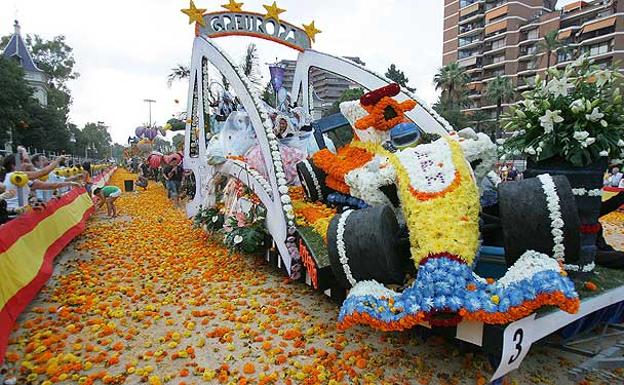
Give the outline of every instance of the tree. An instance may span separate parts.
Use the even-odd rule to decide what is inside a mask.
[[[470,79],[462,67],[459,66],[457,62],[453,62],[439,69],[438,73],[435,74],[434,79],[435,89],[441,91],[441,98],[447,99],[447,101],[452,102],[457,105],[461,105],[466,103],[467,95],[467,90],[466,86]]]
[[[124,150],[127,148],[122,145],[117,143],[114,143],[112,147],[112,156],[117,162],[121,162],[124,156]]]
[[[441,116],[448,121],[450,125],[456,129],[460,129],[466,127],[467,123],[466,117],[457,104],[449,99],[441,96],[438,100],[433,106],[433,109]]]
[[[455,61],[447,65],[440,68],[434,77],[435,90],[441,91],[438,101],[434,104],[433,108],[453,126],[458,129],[465,127],[466,121],[465,116],[460,110],[469,104],[468,96],[467,83],[471,80],[465,72]]]
[[[259,88],[261,85],[262,79],[258,69],[259,65],[259,59],[257,47],[254,43],[250,43],[247,47],[240,67],[242,68],[243,72],[252,83]]]
[[[262,94],[262,100],[270,106],[273,107],[277,106],[276,105],[276,94],[273,87],[272,83],[269,81],[266,86]]]
[[[405,76],[404,72],[396,68],[396,64],[391,64],[386,73],[385,72],[385,77],[395,82],[404,88],[411,92],[415,92],[415,89],[408,86],[409,79]]]
[[[548,70],[551,65],[551,57],[552,53],[556,53],[559,49],[564,48],[565,50],[565,45],[562,41],[558,39],[558,30],[554,30],[549,32],[545,35],[543,40],[538,43],[536,55],[542,54],[546,54],[546,72],[545,77],[548,81]]]
[[[500,116],[503,109],[502,104],[508,102],[513,101],[515,94],[513,85],[510,79],[506,77],[497,76],[496,78],[488,82],[485,95],[490,102],[496,103],[496,138],[500,137],[501,132],[500,121]]]
[[[79,78],[79,73],[74,71],[75,60],[73,56],[73,50],[65,41],[65,36],[61,35],[53,37],[52,40],[46,40],[37,35],[28,34],[24,39],[26,45],[30,51],[33,59],[37,66],[47,74],[51,85],[58,89],[68,92],[66,84],[69,80],[73,80]],[[5,48],[12,35],[7,35],[0,38],[0,45]]]
[[[79,130],[78,134],[76,137],[76,145],[77,155],[85,154],[86,157],[99,159],[108,157],[110,155],[112,138],[108,132],[108,128],[103,122],[91,123],[86,123],[82,130]]]
[[[173,82],[180,80],[188,79],[190,76],[190,70],[189,66],[178,64],[176,67],[172,68],[167,78],[167,83],[168,87],[172,86]]]
[[[173,135],[172,141],[173,145],[176,149],[178,151],[182,151],[184,148],[184,143],[185,137],[183,134],[179,134],[179,133],[174,136]]]
[[[491,115],[482,110],[474,110],[468,117],[467,115],[468,123],[474,128],[476,132],[482,132],[488,135],[493,138],[495,133],[495,128],[491,121]]]
[[[20,144],[45,150],[58,151],[62,150],[71,151],[73,146],[69,142],[71,132],[68,121],[69,107],[71,103],[71,95],[66,83],[70,80],[75,79],[80,75],[74,69],[75,62],[72,48],[66,44],[64,36],[57,36],[50,40],[43,39],[37,35],[27,35],[24,40],[33,57],[34,63],[48,75],[48,104],[44,108],[37,103],[31,103],[24,106],[25,121],[23,125],[25,129],[17,132],[16,138],[20,140]],[[0,38],[0,44],[5,47],[11,37],[10,35]]]
[[[331,107],[325,112],[324,116],[328,116],[340,112],[339,104],[343,102],[357,100],[364,94],[364,90],[361,88],[351,88],[345,90],[341,95],[338,101],[334,102]]]
[[[0,143],[4,143],[8,141],[11,134],[15,135],[17,129],[23,127],[27,118],[27,106],[34,102],[31,97],[33,91],[23,79],[24,74],[21,68],[14,62],[0,57],[0,88],[3,92],[0,92]]]
[[[171,148],[171,144],[168,140],[164,139],[166,138],[156,137],[153,142],[153,149],[156,151],[164,153],[170,152]]]

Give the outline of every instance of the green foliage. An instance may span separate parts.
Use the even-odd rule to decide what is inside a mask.
[[[27,118],[27,110],[28,106],[36,102],[31,99],[32,90],[23,79],[23,70],[14,62],[0,57],[0,97],[0,144],[5,142],[9,139],[12,129],[14,133],[18,129],[25,129],[24,125]]]
[[[190,69],[188,65],[177,64],[177,66],[171,69],[171,71],[167,77],[167,83],[168,87],[172,86],[173,82],[180,80],[188,79],[190,76]]]
[[[172,143],[174,147],[175,147],[177,151],[182,151],[184,148],[184,142],[185,136],[182,134],[177,133],[172,139]]]
[[[342,93],[338,101],[334,102],[331,108],[325,112],[324,116],[328,116],[340,112],[339,105],[343,102],[357,100],[364,94],[364,90],[361,88],[349,88]]]
[[[218,209],[214,208],[204,208],[200,207],[197,213],[193,219],[193,223],[195,227],[200,228],[205,225],[207,229],[210,233],[214,233],[219,231],[223,229],[224,221],[224,216]]]
[[[441,91],[440,97],[433,107],[435,111],[447,120],[451,125],[457,129],[465,127],[467,123],[465,115],[460,110],[469,105],[467,83],[471,80],[465,72],[455,61],[445,66],[441,67],[434,77],[434,81],[435,89]]]
[[[265,216],[266,216],[264,208],[258,205],[254,205],[248,214],[238,213],[234,216],[227,218],[226,223],[223,227],[224,239],[225,246],[232,252],[238,251],[250,254],[260,251],[264,244],[264,240],[266,235]]]
[[[261,86],[262,78],[259,71],[259,59],[257,47],[254,43],[250,43],[247,47],[241,65],[243,72],[251,82],[253,84],[259,88]]]
[[[457,62],[453,62],[439,69],[438,73],[435,74],[434,81],[435,89],[441,91],[440,100],[459,106],[464,106],[467,102],[467,84],[470,80],[469,76],[465,73],[464,69],[457,64]]]
[[[86,155],[91,158],[104,158],[110,156],[110,149],[112,140],[108,131],[108,127],[102,122],[95,123],[88,123],[80,130],[75,134],[76,141],[75,145],[76,155]]]
[[[404,72],[398,69],[395,64],[391,64],[384,76],[389,79],[395,82],[404,88],[413,93],[416,89],[408,86],[409,79],[405,76]]]
[[[552,30],[545,35],[543,40],[538,43],[536,55],[545,54],[546,62],[546,68],[549,69],[551,64],[551,54],[561,49],[567,49],[565,45],[562,41],[558,39],[558,30]],[[548,79],[548,71],[546,74],[546,79]]]
[[[450,125],[456,129],[460,129],[467,126],[467,119],[465,115],[461,110],[461,106],[456,103],[445,98],[440,97],[437,102],[433,105],[433,109],[441,116],[448,121]]]
[[[525,154],[536,161],[557,157],[563,158],[576,166],[582,166],[590,164],[602,157],[620,157],[624,155],[624,109],[620,87],[623,76],[617,67],[602,69],[584,56],[561,71],[553,68],[547,72],[553,78],[549,81],[537,77],[535,89],[523,93],[524,100],[517,106],[509,109],[504,115],[505,129],[513,132],[513,136],[504,143],[505,156]]]
[[[14,70],[8,70],[6,76],[0,76],[0,82],[11,82],[12,86],[0,87],[4,95],[0,95],[0,122],[2,127],[15,129],[15,141],[19,144],[39,150],[77,152],[75,147],[70,140],[73,132],[75,138],[77,133],[68,122],[69,107],[71,103],[71,96],[66,83],[70,80],[76,79],[79,75],[74,69],[75,62],[72,48],[66,44],[64,36],[57,36],[48,41],[37,35],[27,35],[24,39],[25,43],[29,49],[36,65],[48,75],[48,103],[45,108],[35,102],[23,103],[23,90],[28,86],[26,82],[22,80],[22,86],[15,84],[18,79]],[[5,47],[12,35],[0,38],[0,46]],[[15,127],[15,107],[19,104],[19,124]],[[8,130],[0,132],[0,137],[4,142],[8,137]],[[5,95],[9,98],[18,102],[9,102],[2,99]]]
[[[262,100],[270,106],[273,107],[277,106],[276,105],[276,94],[274,90],[271,82],[269,81],[265,87],[263,92],[262,95]]]
[[[495,104],[496,104],[496,137],[500,137],[501,130],[500,123],[500,117],[503,110],[502,104],[504,103],[513,101],[515,97],[515,93],[513,85],[510,79],[506,77],[497,76],[496,78],[488,82],[485,94],[486,99]]]

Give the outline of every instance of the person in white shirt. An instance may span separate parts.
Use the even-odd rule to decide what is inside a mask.
[[[623,179],[624,175],[617,166],[612,169],[611,175],[608,179],[608,186],[613,187],[618,187]]]
[[[14,191],[19,192],[18,187],[11,183],[11,177],[15,171],[22,171],[28,176],[29,182],[22,189],[22,194],[23,200],[21,206],[20,204],[18,194],[14,197],[6,199],[8,210],[15,210],[28,204],[28,198],[30,194],[30,189],[34,190],[43,189],[50,190],[68,186],[79,186],[79,184],[74,182],[67,182],[51,183],[43,182],[37,179],[50,173],[64,158],[60,157],[41,170],[29,171],[24,171],[24,167],[16,168],[16,160],[14,154],[10,154],[5,158],[3,166],[6,173],[3,183],[6,187],[6,191]],[[30,160],[28,159],[28,165],[30,165]]]

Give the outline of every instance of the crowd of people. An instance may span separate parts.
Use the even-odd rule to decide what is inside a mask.
[[[624,189],[624,174],[621,170],[619,166],[615,165],[609,170],[605,176],[604,181],[604,185],[607,187],[611,187]]]
[[[10,154],[1,159],[2,167],[0,174],[0,224],[4,223],[30,209],[39,210],[45,208],[46,203],[69,191],[74,187],[85,186],[89,192],[92,186],[91,175],[91,166],[89,162],[78,163],[64,156],[59,156],[52,160],[47,158],[44,154],[29,155],[25,148],[19,146],[16,154]],[[70,176],[62,176],[54,171],[61,167],[70,167],[79,170],[77,174]],[[20,188],[17,176],[21,177],[26,176],[27,182]]]
[[[136,185],[147,190],[148,181],[152,180],[162,184],[166,189],[169,199],[171,199],[176,207],[180,207],[182,201],[186,198],[193,199],[195,192],[195,183],[193,173],[189,170],[184,170],[182,166],[182,157],[178,152],[163,156],[158,156],[159,159],[150,161],[150,157],[129,159],[126,166],[133,172],[139,174]]]

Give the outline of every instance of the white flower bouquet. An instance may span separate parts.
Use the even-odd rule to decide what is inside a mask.
[[[597,161],[602,157],[621,158],[624,151],[624,109],[620,87],[622,76],[616,67],[601,69],[584,55],[562,71],[552,68],[548,70],[548,80],[537,77],[535,88],[522,94],[524,98],[519,104],[510,108],[503,116],[505,131],[513,132],[511,137],[505,141],[502,147],[504,159],[513,156],[525,155],[533,161],[537,162],[551,158],[561,158],[578,167],[586,166]]]

